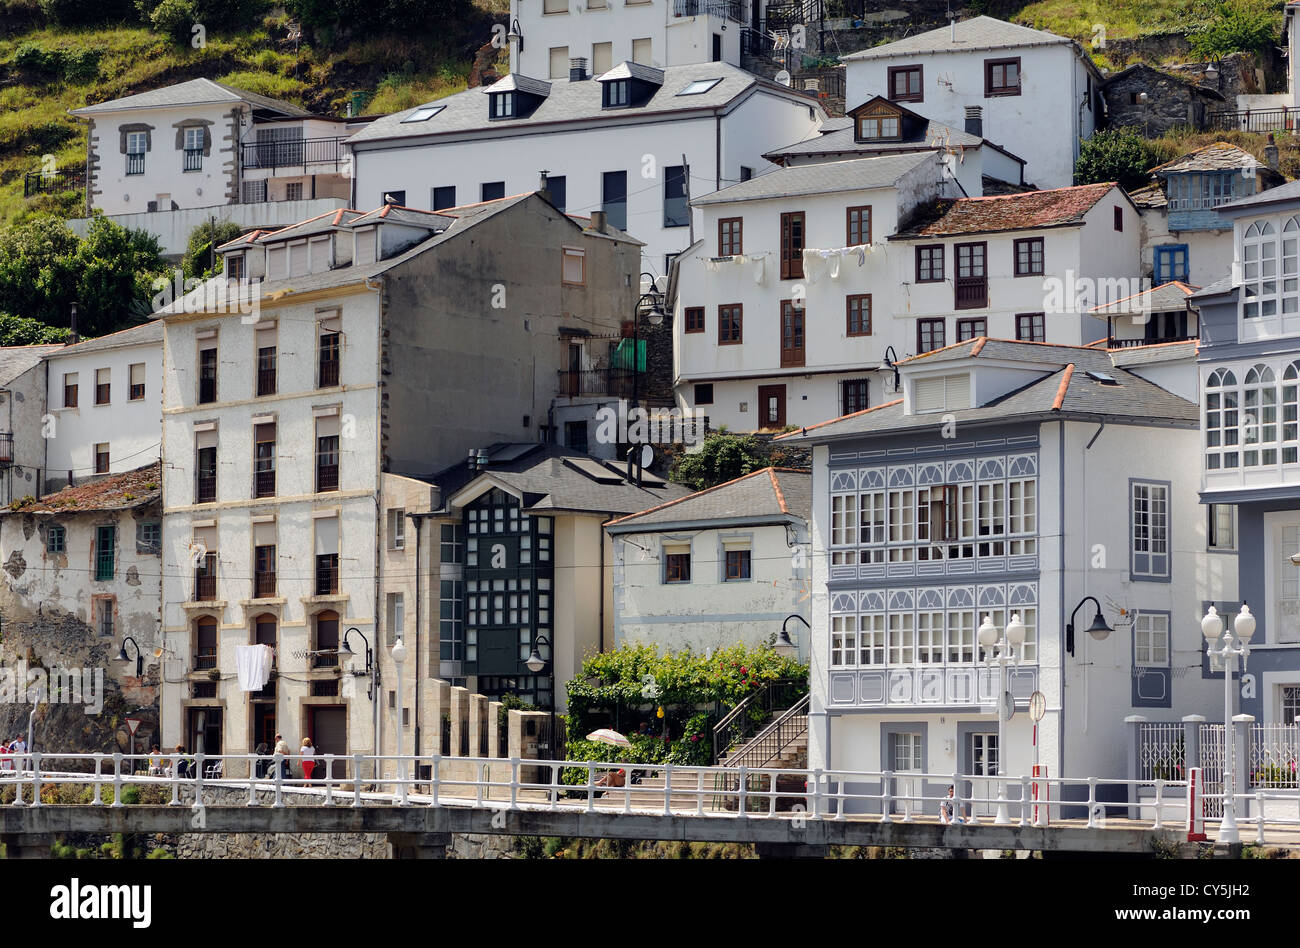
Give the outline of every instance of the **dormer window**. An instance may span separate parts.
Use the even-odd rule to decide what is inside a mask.
[[[630,100],[630,80],[624,79],[603,83],[602,94],[603,99],[602,108],[626,107]]]
[[[882,141],[899,141],[902,137],[902,111],[881,100],[863,106],[855,117],[855,138],[857,142]]]
[[[403,124],[408,123],[416,123],[426,121],[445,109],[445,105],[436,105],[431,104],[418,107],[405,118],[401,120]]]
[[[969,409],[971,405],[970,392],[970,375],[965,373],[936,377],[915,379],[913,383],[912,414]]]
[[[494,93],[490,96],[491,104],[491,119],[514,118],[516,113],[516,94],[511,92]]]

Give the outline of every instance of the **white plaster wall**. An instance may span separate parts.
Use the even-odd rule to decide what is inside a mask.
[[[769,375],[737,380],[722,380],[714,382],[713,404],[695,405],[695,382],[680,382],[676,390],[679,404],[686,408],[697,410],[708,417],[711,429],[725,425],[732,432],[751,431],[760,429],[758,391],[759,386],[778,384],[786,386],[786,419],[788,425],[813,425],[842,415],[841,386],[842,381],[865,379],[869,381],[868,397],[871,407],[898,397],[892,390],[893,376],[889,370],[872,371],[864,367],[847,373],[804,375]]]
[[[0,503],[7,504],[29,495],[36,496],[41,492],[40,476],[45,466],[46,439],[44,435],[43,417],[46,412],[45,386],[46,368],[43,363],[38,363],[13,379],[4,389],[0,389],[0,430],[7,431],[13,435],[13,464],[6,469],[0,469]]]

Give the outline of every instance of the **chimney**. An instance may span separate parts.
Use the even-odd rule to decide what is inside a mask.
[[[982,106],[971,106],[965,108],[965,131],[969,134],[983,138],[982,111]]]
[[[540,175],[538,189],[539,195],[548,203],[552,203],[552,196],[548,184],[548,170],[541,170]]]
[[[570,60],[570,69],[569,80],[572,82],[584,81],[588,78],[587,71],[587,59],[584,57],[572,57]]]
[[[1269,133],[1266,145],[1263,150],[1264,162],[1268,167],[1275,171],[1279,170],[1279,150],[1275,143],[1274,137],[1273,133]]]
[[[603,211],[592,211],[590,215],[590,225],[591,229],[602,234],[606,232],[606,213]]]
[[[70,304],[71,318],[70,326],[71,334],[71,344],[75,344],[80,341],[78,331],[77,321],[78,303],[74,301]]]

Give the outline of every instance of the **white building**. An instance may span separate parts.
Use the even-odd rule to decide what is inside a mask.
[[[1124,349],[1125,363],[1103,350],[981,338],[902,362],[902,399],[786,437],[813,446],[813,645],[809,767],[895,774],[933,799],[942,795],[953,774],[1028,776],[1034,755],[1026,701],[1035,690],[1045,695],[1046,714],[1038,726],[1038,752],[1051,777],[1127,776],[1125,717],[1137,713],[1172,721],[1187,713],[1210,713],[1222,697],[1220,683],[1201,677],[1203,599],[1232,600],[1237,593],[1234,558],[1210,547],[1196,500],[1200,446],[1197,405],[1148,380],[1141,349]],[[1017,614],[1026,627],[1025,643],[1008,675],[1016,710],[999,748],[994,703],[999,690],[997,666],[986,663],[975,634],[987,615],[1000,633]],[[1088,634],[1096,607],[1113,629],[1101,641]],[[1127,799],[1126,788],[1102,785],[1098,799]],[[1182,372],[1191,370],[1194,345],[1182,345]],[[855,791],[880,792],[880,781],[868,779]],[[961,793],[989,796],[985,787],[965,785]]]
[[[346,206],[351,195],[351,158],[343,143],[349,133],[346,121],[318,116],[290,104],[204,79],[193,80],[71,110],[70,114],[89,123],[86,170],[87,215],[100,211],[124,226],[144,229],[159,236],[165,253],[181,254],[191,229],[213,218],[234,221],[244,228],[286,226],[326,210]],[[83,234],[88,220],[71,222]]]
[[[349,139],[355,162],[355,203],[368,207],[388,198],[408,206],[433,210],[503,197],[533,188],[539,171],[548,171],[548,189],[555,207],[580,216],[603,210],[610,224],[646,243],[643,268],[656,275],[667,273],[668,261],[691,243],[692,221],[689,200],[772,169],[763,153],[814,134],[826,116],[816,101],[723,62],[657,68],[623,61],[591,79],[584,71],[550,81],[514,73],[488,88],[473,89],[376,120]]]
[[[766,468],[731,481],[605,524],[613,545],[613,647],[629,644],[655,644],[662,653],[690,649],[698,653],[741,643],[754,647],[774,640],[783,627],[797,646],[799,659],[807,662],[810,564],[807,551],[812,486],[810,473],[802,470]]]
[[[161,457],[162,321],[154,320],[100,338],[55,349],[46,356],[45,397],[51,422],[45,442],[45,490],[56,490],[98,475],[131,471]]]
[[[57,345],[0,347],[0,504],[7,505],[28,496],[37,497],[42,491],[42,473],[46,468],[45,399],[47,367],[43,361],[44,357],[63,348]]]
[[[947,26],[845,56],[847,101],[855,104],[878,95],[914,108],[935,121],[954,128],[967,128],[967,120],[979,121],[982,136],[1026,160],[1025,180],[1041,188],[1056,188],[1071,184],[1080,140],[1089,138],[1097,126],[1100,107],[1098,87],[1101,77],[1086,51],[1074,40],[982,15]]]
[[[681,407],[707,413],[711,426],[739,430],[779,429],[789,424],[812,424],[875,404],[889,345],[902,354],[906,337],[896,332],[893,270],[885,240],[916,209],[957,191],[942,155],[932,150],[895,155],[792,166],[696,200],[705,217],[701,240],[679,260],[674,331],[676,389]]]

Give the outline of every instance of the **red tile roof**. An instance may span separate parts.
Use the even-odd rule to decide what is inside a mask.
[[[1017,194],[938,201],[929,215],[897,236],[903,237],[922,237],[1018,230],[1080,223],[1086,213],[1117,186],[1113,183],[1102,183]]]
[[[161,462],[154,462],[131,471],[104,477],[79,485],[66,488],[39,501],[8,508],[17,513],[68,513],[84,511],[123,509],[135,507],[160,499],[161,493]],[[7,512],[3,507],[0,512]]]

